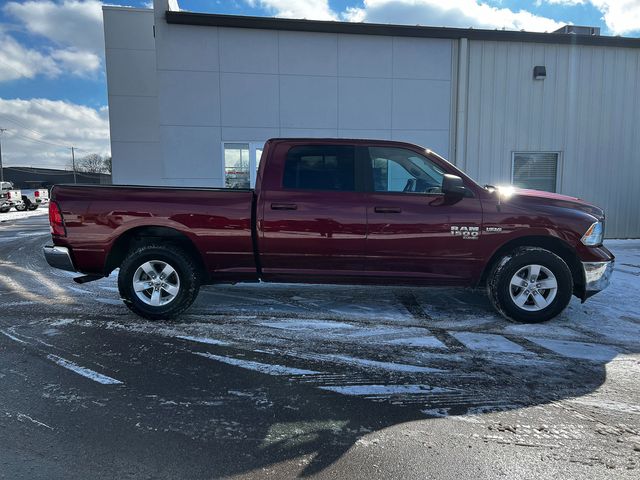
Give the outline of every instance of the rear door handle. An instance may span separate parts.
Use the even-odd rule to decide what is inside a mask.
[[[296,204],[288,203],[272,203],[271,205],[271,209],[274,210],[297,210],[297,206]]]
[[[375,214],[376,213],[401,213],[401,208],[399,207],[384,207],[378,206],[380,207],[374,207]]]

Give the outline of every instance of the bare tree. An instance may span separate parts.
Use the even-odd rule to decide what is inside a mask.
[[[112,157],[110,156],[105,156],[103,160],[104,173],[112,174]]]
[[[107,166],[104,158],[98,154],[93,153],[85,156],[79,159],[76,163],[76,167],[78,171],[92,173],[110,173],[110,171],[106,168]],[[110,157],[109,162],[110,164]]]

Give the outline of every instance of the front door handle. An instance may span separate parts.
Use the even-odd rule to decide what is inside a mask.
[[[374,207],[375,214],[376,213],[401,213],[401,208],[399,207],[387,207],[377,206],[379,207]]]
[[[272,203],[271,205],[271,209],[274,210],[297,210],[297,205],[292,203]]]

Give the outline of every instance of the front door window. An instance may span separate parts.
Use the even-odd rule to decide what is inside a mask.
[[[445,171],[425,157],[410,150],[392,147],[369,147],[373,177],[374,192],[390,192],[440,194]]]

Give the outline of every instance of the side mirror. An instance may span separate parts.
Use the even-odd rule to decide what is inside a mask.
[[[458,176],[450,174],[445,174],[443,180],[442,188],[442,192],[446,195],[451,196],[464,196],[466,192],[463,180]]]

